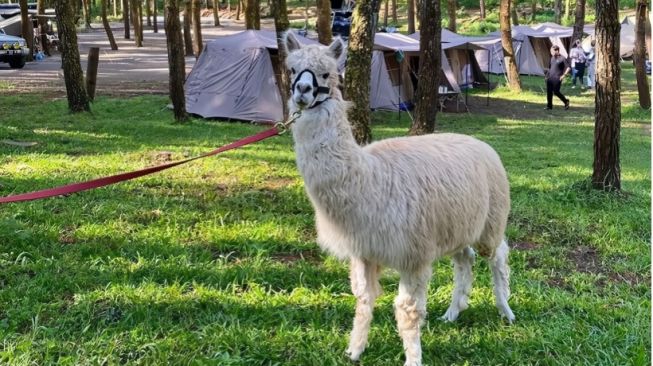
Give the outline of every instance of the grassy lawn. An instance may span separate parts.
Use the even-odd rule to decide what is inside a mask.
[[[321,253],[314,242],[313,213],[295,167],[291,137],[286,135],[144,178],[67,197],[0,206],[0,365],[86,364],[351,365],[344,355],[355,301],[349,290],[347,265]],[[488,106],[481,90],[468,95],[472,114],[438,114],[439,131],[468,133],[489,142],[500,153],[508,171],[512,190],[512,208],[507,235],[512,248],[512,307],[518,319],[511,327],[502,322],[493,304],[491,282],[486,263],[478,259],[471,307],[452,325],[437,320],[447,308],[452,286],[452,269],[448,258],[436,263],[429,295],[428,320],[423,330],[424,362],[431,365],[649,365],[651,361],[650,222],[650,111],[638,110],[632,68],[625,65],[621,138],[622,194],[602,194],[586,188],[592,165],[593,99],[591,92],[562,88],[572,99],[571,111],[564,111],[557,100],[553,111],[545,113],[541,79],[525,78],[526,91],[517,95],[501,87],[491,93]],[[140,168],[205,152],[263,128],[251,125],[194,119],[189,125],[174,125],[165,98],[100,99],[93,104],[93,114],[68,115],[65,100],[44,100],[42,95],[11,95],[8,85],[0,85],[6,91],[0,98],[0,139],[38,142],[37,146],[21,147],[0,143],[0,195],[24,192]],[[382,281],[386,293],[378,300],[368,349],[363,355],[361,365],[397,365],[403,363],[402,344],[396,332],[392,304],[398,281],[397,273],[387,270]],[[375,113],[374,138],[406,134],[409,124],[407,114]]]

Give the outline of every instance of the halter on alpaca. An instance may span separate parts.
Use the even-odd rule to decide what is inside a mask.
[[[308,69],[305,69],[298,74],[293,83],[291,90],[295,89],[298,82],[302,77],[304,73],[309,73],[312,79],[313,91],[313,96],[314,100],[311,106],[306,109],[311,109],[318,106],[330,98],[330,96],[324,99],[319,101],[316,99],[318,94],[323,94],[330,95],[330,88],[325,86],[318,86],[317,78],[314,72]]]

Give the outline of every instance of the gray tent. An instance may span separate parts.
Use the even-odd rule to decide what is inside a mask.
[[[231,35],[219,37],[208,43],[193,68],[186,81],[186,107],[189,112],[208,118],[215,117],[244,120],[267,121],[277,121],[283,119],[282,101],[277,82],[278,68],[276,55],[277,49],[276,33],[271,31],[248,30]],[[297,35],[298,40],[305,45],[317,42]]]
[[[477,60],[482,71],[497,74],[502,74],[506,73],[504,62],[503,48],[500,37],[491,37],[486,40],[473,41],[474,44],[485,48],[485,50],[476,50],[475,53]],[[528,37],[524,35],[516,35],[513,39],[513,48],[519,73],[525,75],[535,75],[542,76],[544,73],[542,68],[538,61]]]

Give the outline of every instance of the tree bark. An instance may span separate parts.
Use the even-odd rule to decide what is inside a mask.
[[[158,33],[158,17],[157,0],[153,0],[153,31],[154,33]]]
[[[479,7],[480,15],[480,19],[483,20],[486,18],[486,11],[485,0],[479,0]]]
[[[441,16],[440,1],[430,1],[426,0],[421,2],[422,5],[420,25],[420,42],[419,81],[415,96],[416,106],[413,123],[409,132],[410,135],[419,135],[431,133],[435,131],[438,104],[438,94],[439,78],[441,66]]]
[[[25,38],[28,47],[30,51],[27,56],[27,61],[32,61],[34,57],[32,57],[34,50],[34,40],[32,22],[29,20],[27,0],[19,0],[21,17],[21,29],[22,37]]]
[[[188,119],[185,103],[184,85],[185,77],[185,63],[181,27],[179,19],[179,4],[177,0],[166,0],[165,7],[166,16],[164,24],[169,64],[169,86],[170,98],[173,105],[174,114],[176,122],[186,122]]]
[[[279,81],[279,86],[281,97],[282,97],[284,120],[288,119],[288,107],[287,103],[290,95],[290,77],[287,69],[285,65],[287,57],[286,51],[286,47],[283,46],[283,35],[289,28],[289,24],[286,0],[273,0],[272,7],[272,11],[275,23],[275,27],[278,49],[278,57],[280,74]]]
[[[456,31],[456,19],[457,3],[456,5],[457,0],[447,0],[448,21],[448,25],[447,29],[455,33]],[[419,24],[423,24],[426,22],[431,22],[433,20],[422,17]],[[430,23],[428,27],[432,26]],[[430,0],[425,0],[428,1]]]
[[[193,56],[193,47],[191,31],[191,15],[192,11],[191,0],[183,0],[185,9],[184,8],[183,23],[183,37],[185,49],[185,56]]]
[[[244,14],[245,12],[245,25],[246,29],[256,29],[255,25],[256,11],[256,0],[246,0],[245,5]]]
[[[347,99],[352,101],[353,105],[348,114],[354,136],[357,142],[362,145],[369,143],[371,139],[369,97],[372,53],[374,30],[373,19],[380,6],[380,0],[358,0],[352,18],[352,23],[348,48],[347,61],[347,73],[345,81],[345,94]]]
[[[259,30],[260,30],[260,15],[261,11],[260,0],[255,0],[255,4],[254,21],[254,29]]]
[[[415,0],[407,0],[407,8],[408,34],[414,34],[416,29],[415,24]]]
[[[203,50],[203,45],[202,38],[201,27],[200,6],[201,8],[200,0],[192,0],[192,11],[193,45],[193,51],[196,58],[198,58]]]
[[[84,24],[85,28],[90,29],[92,28],[91,25],[90,7],[89,0],[82,0],[82,5],[84,20]]]
[[[317,6],[318,10],[317,23],[318,40],[321,44],[326,45],[330,45],[332,41],[331,18],[331,4],[330,0],[317,0]]]
[[[219,25],[220,27],[219,12],[219,0],[213,0],[213,10],[214,26],[218,27]]]
[[[564,19],[567,20],[569,19],[570,15],[571,4],[571,0],[565,0],[565,4]]]
[[[37,12],[39,16],[38,18],[38,22],[40,30],[40,41],[42,49],[45,55],[51,56],[48,43],[46,30],[48,30],[47,19],[42,15],[45,15],[45,0],[38,0],[37,5]]]
[[[152,25],[152,20],[151,3],[155,0],[145,0],[146,16],[146,25],[149,27],[153,26]]]
[[[81,66],[76,32],[74,10],[74,1],[66,0],[56,0],[54,3],[56,13],[60,45],[62,64],[66,89],[69,110],[74,113],[85,111],[90,111],[90,106],[88,96],[85,89],[83,72]]]
[[[124,28],[124,39],[130,39],[130,17],[129,15],[130,11],[130,7],[129,0],[122,0],[122,9]]]
[[[397,15],[397,0],[392,0],[392,21],[395,26],[396,26],[398,22]]]
[[[388,25],[388,21],[389,5],[390,0],[385,0],[384,3],[384,8],[383,25],[384,29],[387,29]]]
[[[140,28],[141,27],[140,20],[139,10],[138,8],[139,4],[139,0],[130,0],[131,8],[131,15],[132,25],[134,32],[134,38],[136,47],[143,47],[142,39],[141,35],[142,35]]]
[[[107,36],[109,40],[111,49],[114,50],[118,50],[118,47],[116,42],[111,28],[107,17],[107,0],[101,0],[101,16],[104,28],[107,34]]]
[[[576,40],[581,40],[583,35],[583,31],[585,18],[585,6],[586,0],[576,0],[575,19],[572,36],[572,43]],[[572,46],[573,48],[573,43]]]
[[[517,10],[517,0],[512,0],[510,12],[510,15],[512,19],[512,24],[516,26],[519,25],[519,18]]]
[[[618,0],[596,0],[596,83],[595,106],[594,155],[592,184],[594,188],[606,191],[621,190],[620,176],[620,162],[619,153],[621,112],[619,51],[620,47],[620,24],[618,18]]]
[[[637,0],[636,9],[635,42],[635,47],[633,53],[633,61],[635,68],[639,100],[640,106],[645,109],[649,109],[651,106],[651,99],[648,80],[646,74],[645,66],[646,52],[645,35],[646,12],[648,4],[647,0]]]
[[[554,22],[558,24],[561,24],[561,16],[562,0],[554,0]]]
[[[516,65],[511,33],[510,14],[511,0],[501,0],[500,5],[500,17],[501,39],[503,48],[504,62],[506,66],[509,89],[516,92],[520,92],[521,90],[519,73]]]
[[[237,4],[236,11],[236,15],[235,19],[238,20],[240,19],[240,15],[242,6],[242,1],[244,0],[236,0]]]

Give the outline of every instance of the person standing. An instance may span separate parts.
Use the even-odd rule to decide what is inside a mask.
[[[595,87],[595,58],[596,60],[595,53],[595,40],[592,39],[590,49],[587,55],[587,87],[591,89]]]
[[[583,83],[583,79],[584,73],[586,66],[586,59],[585,54],[581,46],[581,41],[576,39],[575,44],[570,53],[572,74],[572,88],[575,88],[577,78],[580,82],[581,89],[584,89]]]
[[[570,68],[568,60],[560,54],[559,46],[555,45],[551,49],[552,56],[548,70],[545,77],[547,89],[547,110],[551,110],[553,106],[552,103],[554,93],[564,104],[565,110],[569,109],[569,99],[564,96],[560,91],[562,81],[567,76],[570,71]]]

